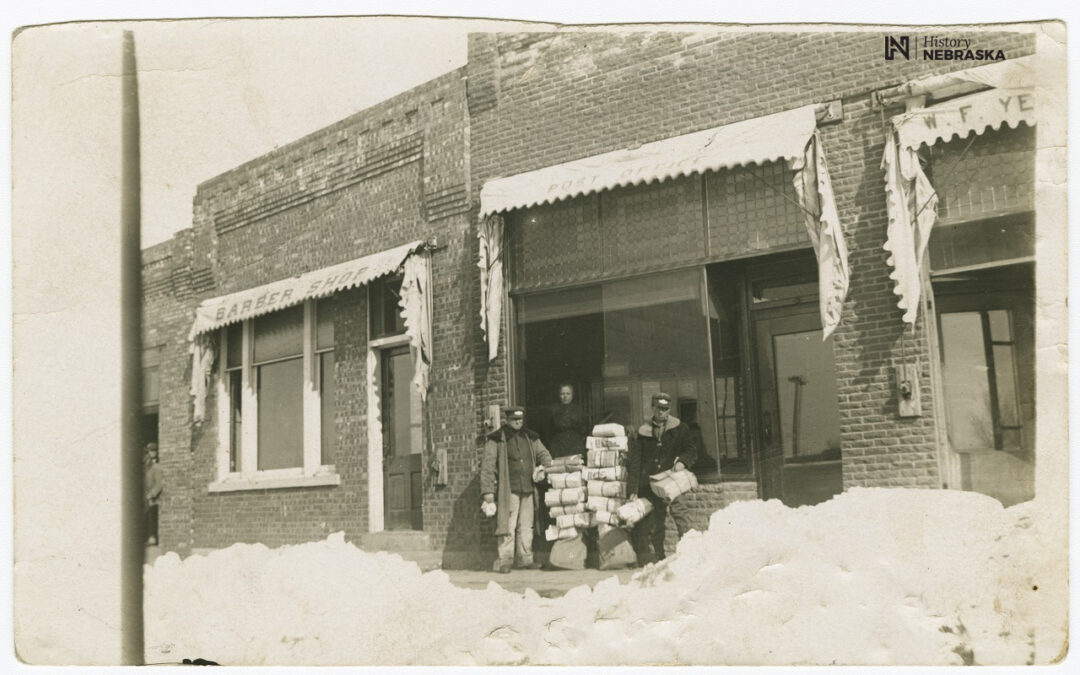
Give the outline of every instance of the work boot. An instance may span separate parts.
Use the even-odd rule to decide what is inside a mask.
[[[511,565],[507,563],[503,563],[505,564],[500,564],[495,566],[494,571],[501,574],[509,574],[511,571]]]

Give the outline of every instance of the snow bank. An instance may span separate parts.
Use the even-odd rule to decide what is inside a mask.
[[[174,553],[160,557],[146,572],[147,661],[153,663],[199,656],[227,664],[434,664],[457,665],[518,664],[1022,664],[1031,661],[1039,579],[1040,542],[1029,504],[1003,509],[996,500],[973,493],[933,490],[853,489],[823,504],[791,510],[776,501],[739,502],[713,514],[708,532],[687,534],[672,557],[637,574],[624,586],[615,577],[553,599],[510,593],[492,583],[483,591],[456,588],[441,570],[422,575],[416,565],[392,554],[362,552],[336,534],[325,541],[270,550],[263,545],[241,545],[181,561]]]

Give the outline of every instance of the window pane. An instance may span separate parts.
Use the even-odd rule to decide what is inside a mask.
[[[817,280],[800,283],[791,283],[782,279],[755,280],[751,286],[753,304],[786,300],[794,304],[800,302],[817,300],[819,292]]]
[[[303,359],[292,359],[261,366],[257,369],[258,383],[258,470],[265,470],[303,466],[302,415],[302,385]]]
[[[316,306],[316,319],[317,323],[316,328],[316,349],[332,348],[335,344],[334,329],[334,324],[336,308],[336,300],[334,296],[317,301]]]
[[[228,373],[228,381],[230,400],[230,472],[242,472],[241,440],[242,436],[242,373],[238,370]]]
[[[404,333],[405,327],[399,303],[402,280],[401,276],[376,280],[370,286],[369,298],[371,303],[370,314],[371,324],[370,328],[372,337],[380,337]]]
[[[832,339],[823,342],[821,329],[774,336],[774,349],[776,369],[776,389],[779,401],[779,423],[785,458],[806,460],[840,460],[840,441],[839,412]]]
[[[547,443],[556,431],[554,420],[559,384],[573,384],[575,395],[573,402],[581,407],[586,429],[601,421],[637,426],[649,412],[650,394],[662,390],[675,397],[672,411],[689,425],[700,426],[715,470],[716,455],[716,412],[714,388],[710,375],[708,336],[700,289],[701,269],[614,282],[586,288],[524,296],[516,299],[520,368],[529,423]]]
[[[740,304],[740,286],[733,277],[710,272],[710,326],[712,342],[713,368],[716,379],[714,388],[716,404],[717,430],[717,456],[710,460],[718,463],[722,474],[728,476],[747,476],[753,473],[748,440],[744,425],[744,399],[745,391],[739,343],[741,331]],[[700,459],[697,468],[699,473],[707,473],[717,468]]]
[[[995,345],[993,349],[995,378],[997,390],[999,419],[1000,424],[1004,426],[1016,426],[1020,425],[1018,408],[1013,353],[1013,347],[1009,345]]]
[[[258,363],[302,354],[303,330],[303,304],[291,308],[254,318],[254,363]]]
[[[941,314],[942,358],[949,440],[952,447],[957,450],[994,447],[993,420],[990,403],[990,394],[981,315],[977,311]]]
[[[142,404],[145,406],[157,405],[159,401],[159,367],[155,365],[151,367],[144,367],[142,370]]]
[[[1031,213],[1017,216],[980,220],[952,225],[937,225],[927,246],[932,270],[940,270],[970,266],[1034,256],[1034,220]]]
[[[993,310],[988,312],[991,330],[991,339],[996,342],[1008,342],[1012,341],[1012,337],[1010,325],[1009,314],[1008,310]]]
[[[320,372],[321,443],[321,464],[329,465],[334,463],[334,450],[336,435],[335,410],[335,384],[334,351],[328,351],[318,355]]]
[[[243,342],[243,322],[230,325],[226,329],[227,355],[226,368],[237,368],[242,366]]]

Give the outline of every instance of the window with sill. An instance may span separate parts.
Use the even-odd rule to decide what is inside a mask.
[[[334,410],[335,390],[334,365],[334,301],[333,297],[306,303],[231,325],[222,330],[224,358],[222,364],[222,405],[227,421],[222,439],[228,446],[228,466],[221,478],[238,475],[261,477],[310,476],[327,470],[334,462]]]

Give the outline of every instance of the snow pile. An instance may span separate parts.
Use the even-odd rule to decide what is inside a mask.
[[[775,501],[737,503],[713,514],[708,532],[688,534],[668,560],[648,567],[623,586],[614,576],[591,589],[583,585],[555,599],[509,593],[492,583],[483,591],[456,588],[442,571],[421,574],[417,566],[393,554],[361,552],[337,534],[326,541],[271,550],[261,545],[242,545],[182,561],[173,553],[159,558],[146,574],[147,660],[152,663],[197,656],[228,664],[446,664],[896,664],[1027,663],[1031,658],[1040,544],[1029,504],[1004,509],[990,497],[954,491],[854,489],[824,504],[792,510]]]

